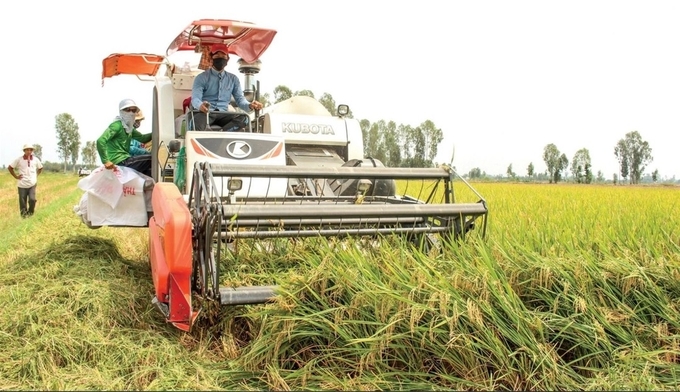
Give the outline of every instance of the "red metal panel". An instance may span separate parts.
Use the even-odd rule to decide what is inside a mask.
[[[164,56],[144,53],[137,53],[127,54],[117,53],[110,55],[103,60],[102,79],[123,74],[143,76],[155,76],[161,64],[164,60]]]
[[[188,330],[198,314],[192,310],[191,299],[192,251],[191,226],[191,216],[185,201],[178,189],[173,183],[155,183],[152,195],[152,203],[154,215],[150,223],[151,258],[152,271],[158,300],[169,305],[169,314],[168,321],[183,330]]]
[[[194,51],[199,43],[204,46],[216,43],[221,43],[229,46],[229,52],[238,56],[247,62],[254,62],[263,54],[271,43],[277,31],[273,29],[265,28],[248,22],[214,19],[203,19],[192,22],[171,42],[166,52],[168,56],[177,51],[190,50]]]

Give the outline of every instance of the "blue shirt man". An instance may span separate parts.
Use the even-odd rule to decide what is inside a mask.
[[[239,80],[237,76],[224,70],[229,60],[229,51],[227,46],[222,44],[211,45],[212,67],[196,76],[193,83],[191,104],[192,108],[197,109],[202,113],[209,114],[205,116],[192,111],[193,129],[201,131],[206,130],[212,130],[206,125],[215,125],[221,127],[223,131],[243,130],[247,125],[249,117],[242,113],[228,112],[228,106],[232,96],[238,107],[245,111],[262,109],[262,105],[259,101],[248,102],[245,98]]]

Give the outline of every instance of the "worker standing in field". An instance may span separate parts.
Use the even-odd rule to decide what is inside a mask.
[[[262,104],[257,101],[249,102],[244,96],[238,76],[224,70],[229,60],[228,46],[221,44],[213,44],[210,49],[210,54],[212,58],[212,66],[195,77],[192,89],[191,106],[194,110],[200,111],[200,113],[190,112],[194,130],[203,131],[211,131],[210,125],[217,125],[224,131],[242,131],[248,126],[249,118],[246,113],[236,113],[228,111],[228,106],[232,97],[239,108],[245,111],[262,109]]]
[[[151,176],[151,155],[147,155],[131,156],[129,151],[132,139],[137,140],[143,144],[152,140],[152,133],[142,134],[134,127],[137,115],[140,110],[134,101],[130,99],[123,99],[119,105],[119,114],[98,139],[96,143],[100,158],[106,169],[114,169],[116,165],[125,166],[133,169],[148,176]]]
[[[24,154],[16,159],[9,165],[8,170],[13,177],[17,179],[17,183],[19,198],[19,205],[21,217],[26,218],[33,215],[35,211],[37,179],[38,175],[42,172],[43,166],[39,158],[33,155],[34,147],[30,143],[23,146]]]

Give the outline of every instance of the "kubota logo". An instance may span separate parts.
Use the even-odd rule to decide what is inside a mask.
[[[243,141],[233,141],[228,144],[226,148],[226,152],[231,156],[238,159],[246,158],[251,154],[252,150],[251,146],[247,142]]]
[[[282,133],[307,134],[312,134],[333,135],[335,134],[332,126],[324,124],[318,124],[296,123],[282,123]]]

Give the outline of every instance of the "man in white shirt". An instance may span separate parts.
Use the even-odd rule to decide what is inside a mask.
[[[42,172],[43,166],[39,158],[33,155],[34,148],[30,143],[23,146],[24,154],[16,159],[9,165],[8,169],[11,175],[17,180],[17,184],[19,196],[19,205],[22,219],[33,215],[35,210],[36,196],[37,176]]]

